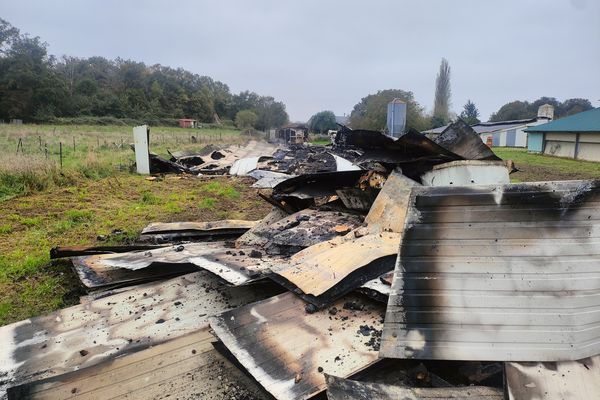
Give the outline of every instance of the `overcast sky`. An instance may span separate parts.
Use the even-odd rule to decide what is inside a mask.
[[[597,108],[600,103],[600,0],[413,0],[295,0],[146,1],[106,0],[0,0],[0,16],[20,29],[49,43],[49,52],[55,55],[116,57],[183,68],[225,82],[233,93],[248,89],[263,95],[271,95],[285,103],[292,121],[306,120],[315,112],[328,109],[339,115],[348,114],[361,98],[378,90],[394,88],[412,91],[420,104],[430,111],[433,103],[435,78],[442,57],[446,57],[451,65],[452,109],[459,114],[467,99],[474,101],[484,120],[502,105],[512,100],[533,100],[544,95],[564,99],[574,97],[589,98]]]

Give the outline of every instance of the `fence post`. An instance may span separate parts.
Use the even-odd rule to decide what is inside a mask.
[[[62,146],[62,142],[59,142],[59,147],[60,163],[60,167],[62,171],[63,163],[63,157]]]
[[[76,149],[75,137],[73,135],[73,153],[75,153]]]

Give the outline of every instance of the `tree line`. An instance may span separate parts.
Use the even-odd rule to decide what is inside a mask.
[[[92,117],[113,117],[119,119],[133,119],[155,124],[159,122],[173,122],[179,118],[191,118],[208,123],[224,119],[233,121],[239,111],[249,111],[256,117],[252,127],[263,130],[283,125],[289,120],[284,104],[269,96],[262,96],[250,91],[232,94],[226,84],[179,68],[173,68],[157,64],[149,66],[143,63],[119,58],[111,60],[101,57],[80,58],[67,56],[57,58],[47,53],[48,44],[38,38],[23,34],[4,19],[0,19],[0,119],[21,119],[27,122],[54,122],[61,118]]]

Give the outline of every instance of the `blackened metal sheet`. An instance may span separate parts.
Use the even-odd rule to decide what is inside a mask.
[[[182,222],[160,223],[152,223],[150,224],[142,230],[142,234],[171,233],[183,231],[191,231],[211,233],[222,231],[236,231],[241,234],[257,225],[259,221],[235,220],[217,220],[219,221],[199,222]]]
[[[273,274],[268,277],[300,295],[306,300],[319,307],[324,307],[333,300],[394,268],[394,263],[401,234],[390,232],[385,232],[378,234],[371,234],[350,240],[339,242],[334,240],[310,247],[292,256],[289,262],[273,269]]]
[[[144,350],[123,355],[117,359],[104,361],[100,364],[54,377],[11,388],[8,391],[8,400],[33,399],[66,399],[70,398],[85,399],[156,399],[168,397],[180,399],[223,399],[242,398],[250,400],[270,398],[253,380],[245,375],[216,351],[212,345],[215,340],[206,327],[198,331]]]
[[[377,362],[378,335],[382,325],[383,306],[362,297],[350,296],[345,297],[334,304],[335,309],[318,311],[310,314],[305,311],[306,302],[290,293],[286,293],[263,301],[242,307],[210,318],[210,326],[228,349],[259,383],[277,399],[306,399],[324,390],[326,385],[324,373],[347,377]]]
[[[197,271],[199,267],[190,263],[184,263],[168,265],[157,263],[146,268],[137,270],[133,270],[109,266],[102,263],[102,255],[87,256],[75,257],[72,259],[73,267],[83,285],[90,289],[106,289],[121,286],[128,286],[139,283],[154,281]]]
[[[417,183],[404,177],[398,172],[393,172],[384,184],[365,219],[367,226],[356,230],[341,238],[330,240],[307,248],[293,255],[289,262],[275,267],[270,278],[299,294],[306,300],[319,307],[323,307],[335,299],[377,277],[392,270],[397,253],[411,189]]]
[[[600,398],[600,355],[575,361],[547,362],[546,363],[528,362],[519,363],[515,362],[505,363],[506,383],[509,400],[563,399],[568,400],[591,399]]]
[[[294,197],[302,199],[330,196],[336,195],[336,189],[348,187],[354,187],[365,172],[361,170],[350,171],[330,172],[302,175],[288,179],[280,183],[273,188],[273,197],[277,199],[289,197]]]
[[[435,142],[446,149],[468,160],[501,160],[481,139],[479,135],[465,122],[460,117],[457,121],[451,124],[436,137]]]
[[[406,358],[517,361],[557,361],[579,359],[600,353],[600,215],[596,206],[600,200],[600,181],[568,181],[489,186],[414,188],[389,300],[380,356]],[[565,238],[565,230],[572,236]]]
[[[257,225],[259,221],[231,220],[219,220],[221,221],[199,222],[185,222],[153,223],[149,224],[142,232],[139,239],[141,241],[152,241],[158,243],[172,242],[184,240],[189,240],[200,239],[204,240],[213,239],[224,239],[230,237],[235,239],[250,229]]]
[[[386,384],[355,381],[329,375],[326,377],[327,383],[327,396],[328,400],[370,400],[374,399],[387,400],[415,400],[428,399],[451,400],[458,399],[481,400],[504,400],[503,390],[497,388],[476,386],[433,388],[426,388],[406,387]]]
[[[201,268],[220,276],[224,280],[234,285],[244,284],[254,280],[261,279],[264,271],[272,267],[273,263],[280,262],[281,256],[268,256],[255,247],[233,248],[225,242],[213,242],[209,243],[191,243],[148,251],[88,256],[74,259],[74,264],[81,279],[89,287],[126,282],[134,283],[136,277],[147,279],[154,274],[163,275]],[[129,273],[119,270],[129,270]]]
[[[0,327],[0,398],[3,398],[7,386],[12,386],[84,368],[118,356],[164,342],[198,330],[206,324],[208,316],[279,293],[273,286],[241,287],[233,288],[223,286],[217,277],[207,272],[202,271],[92,301],[88,303],[60,310],[53,313]]]
[[[50,258],[52,259],[72,257],[88,255],[101,254],[120,253],[139,250],[149,250],[164,247],[164,245],[117,245],[115,246],[57,246],[50,249]]]

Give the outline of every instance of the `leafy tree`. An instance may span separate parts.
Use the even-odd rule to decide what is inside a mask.
[[[502,121],[516,120],[530,118],[536,117],[537,113],[532,113],[530,105],[527,101],[513,101],[502,106],[497,112],[492,114],[489,120],[493,122]]]
[[[463,110],[460,115],[461,120],[462,119],[470,125],[474,125],[480,122],[479,118],[478,120],[479,112],[474,103],[470,100],[469,99],[465,105],[464,104]]]
[[[558,117],[560,118],[571,115],[581,112],[589,110],[594,108],[590,101],[588,99],[576,98],[571,98],[573,99],[568,99],[561,103],[558,109]]]
[[[451,95],[450,78],[451,70],[448,61],[444,58],[442,58],[439,71],[436,80],[436,86],[434,104],[432,123],[433,123],[435,127],[444,125],[450,121],[449,108]]]
[[[323,133],[328,131],[337,129],[335,114],[331,111],[322,111],[315,114],[309,119],[308,126],[312,132],[316,132]]]
[[[235,123],[238,128],[245,129],[253,128],[256,124],[258,120],[258,116],[253,112],[249,110],[243,110],[236,113],[235,119]]]
[[[406,127],[415,129],[421,131],[430,128],[429,122],[423,113],[423,109],[415,99],[412,92],[395,89],[389,89],[380,91],[362,98],[360,102],[354,106],[349,119],[349,124],[352,128],[356,129],[385,130],[387,121],[387,104],[395,98],[399,98],[407,103],[407,120]]]

